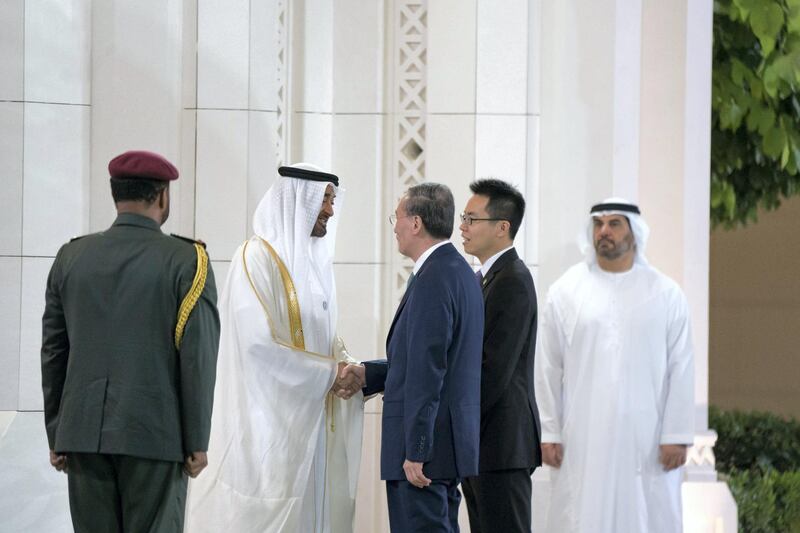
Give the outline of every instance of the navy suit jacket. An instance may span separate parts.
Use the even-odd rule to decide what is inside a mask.
[[[401,301],[387,337],[387,360],[366,362],[366,395],[384,390],[381,457],[381,480],[406,480],[403,465],[405,460],[425,463],[422,471],[431,479],[455,479],[478,474],[479,455],[481,363],[484,314],[482,294],[473,271],[452,244],[448,243],[435,250],[423,264]]]

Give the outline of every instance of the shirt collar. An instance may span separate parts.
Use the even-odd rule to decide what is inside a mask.
[[[425,262],[435,250],[444,245],[451,242],[448,240],[444,240],[429,247],[416,261],[412,271],[415,276],[419,271]]]
[[[132,213],[119,213],[113,224],[114,226],[121,225],[129,225],[143,227],[161,232],[160,226],[156,221],[148,217]]]
[[[487,277],[486,276],[493,265],[497,260],[501,256],[509,250],[513,248],[513,243],[512,245],[498,252],[485,261],[481,266],[480,271],[483,277]]]

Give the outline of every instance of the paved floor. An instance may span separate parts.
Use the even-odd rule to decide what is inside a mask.
[[[49,452],[44,427],[42,412],[0,412],[0,533],[67,533],[72,531],[69,513],[66,476],[55,471],[49,464]]]

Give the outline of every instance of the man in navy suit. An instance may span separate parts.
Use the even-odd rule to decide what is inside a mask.
[[[395,533],[418,532],[458,532],[458,509],[461,497],[457,487],[461,478],[478,474],[480,417],[481,360],[483,331],[483,297],[472,269],[449,241],[454,225],[454,203],[451,191],[442,184],[425,183],[410,188],[401,199],[391,220],[400,253],[416,261],[406,291],[397,310],[387,338],[387,361],[366,361],[363,367],[351,366],[345,372],[358,372],[366,378],[365,395],[384,391],[381,461],[381,479],[386,481],[391,531]]]

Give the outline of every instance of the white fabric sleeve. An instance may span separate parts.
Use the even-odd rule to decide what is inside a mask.
[[[561,429],[563,406],[563,371],[564,339],[552,299],[548,298],[542,318],[539,337],[539,346],[535,360],[534,376],[535,394],[540,416],[541,428],[541,443],[562,443]]]
[[[335,359],[340,362],[345,362],[349,364],[358,364],[361,362],[351,356],[345,345],[343,341],[339,335],[335,335],[334,340],[333,354]]]
[[[683,293],[679,293],[672,306],[671,317],[667,334],[667,391],[660,444],[692,444],[694,440],[694,357],[692,343],[688,304]]]
[[[329,452],[329,473],[343,485],[347,485],[349,497],[353,500],[349,507],[351,514],[354,508],[362,451],[364,411],[364,399],[362,391],[359,391],[347,401],[332,395],[330,401],[335,402],[334,412],[336,432],[328,435]],[[349,354],[341,338],[337,334],[334,339],[334,355],[336,360],[354,364],[360,363]]]

